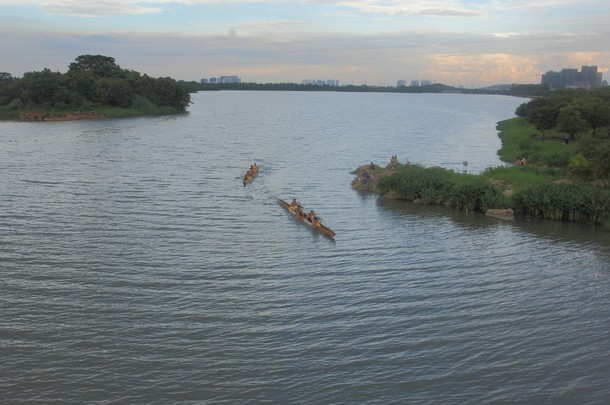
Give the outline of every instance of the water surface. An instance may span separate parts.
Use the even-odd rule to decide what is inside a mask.
[[[495,122],[511,117],[522,100],[503,96],[272,92],[209,92],[196,94],[189,114],[173,117],[46,123],[0,123],[0,351],[0,397],[8,403],[278,403],[447,403],[601,404],[610,401],[608,352],[610,348],[610,237],[590,227],[521,219],[508,223],[446,209],[384,200],[351,190],[352,170],[370,161],[385,165],[395,153],[400,160],[475,173],[502,164],[495,153],[500,146]],[[276,202],[297,197],[338,234],[334,241],[294,221]],[[258,177],[245,188],[240,180],[252,161],[260,165]]]

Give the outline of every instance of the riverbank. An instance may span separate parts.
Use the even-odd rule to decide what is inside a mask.
[[[409,201],[414,203],[431,204],[450,206],[454,206],[467,212],[474,211],[482,211],[485,215],[502,220],[514,220],[514,209],[507,207],[508,204],[497,203],[498,207],[488,206],[481,199],[473,198],[471,202],[463,201],[449,194],[443,195],[443,190],[448,193],[449,186],[440,186],[437,193],[429,192],[441,183],[434,181],[427,182],[424,178],[429,177],[426,172],[433,177],[443,177],[442,173],[450,175],[452,171],[446,171],[440,168],[425,169],[415,165],[388,164],[385,168],[371,163],[359,167],[353,172],[356,176],[351,185],[354,189],[367,192],[378,193],[384,198]],[[419,191],[413,189],[410,195],[400,191],[398,187],[388,188],[387,184],[393,184],[397,178],[401,181],[406,177],[412,179],[419,178],[418,185],[412,184],[415,188],[420,187]],[[501,181],[488,180],[489,186],[498,188],[501,195],[496,196],[496,200],[512,196],[514,186],[505,184]],[[497,194],[495,189],[492,194]]]
[[[444,205],[467,212],[480,212],[490,216],[502,219],[512,219],[517,215],[591,224],[610,231],[610,189],[607,182],[588,182],[570,175],[566,168],[543,166],[533,164],[517,165],[510,164],[488,169],[482,173],[474,175],[456,172],[438,167],[427,168],[415,165],[391,162],[384,166],[372,163],[361,166],[352,173],[356,176],[352,182],[352,188],[363,191],[378,193],[383,197],[425,204]],[[521,122],[509,120],[500,122],[498,127],[503,129],[500,134],[507,157],[522,156],[516,143],[520,142],[522,132],[527,134],[532,130]],[[556,149],[560,143],[546,140],[550,149]]]
[[[133,118],[150,116],[175,115],[186,114],[189,112],[179,112],[172,108],[163,108],[149,109],[123,108],[108,106],[102,106],[92,111],[83,113],[83,112],[64,110],[34,111],[0,111],[0,120],[7,121],[40,122],[68,121],[97,119],[120,118]]]
[[[19,121],[67,121],[80,120],[97,119],[106,118],[105,114],[99,114],[95,112],[85,113],[77,112],[73,112],[61,114],[53,114],[46,112],[35,111],[33,112],[20,112],[18,116]]]

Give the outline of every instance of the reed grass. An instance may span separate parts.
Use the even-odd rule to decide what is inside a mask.
[[[383,176],[379,183],[379,188],[383,194],[392,193],[399,199],[430,204],[445,204],[469,212],[484,212],[490,209],[512,208],[516,214],[547,219],[586,223],[610,229],[610,190],[584,183],[572,184],[555,184],[551,182],[557,177],[537,167],[502,167],[492,168],[479,175],[465,174],[441,168],[426,168],[415,165],[406,165],[398,168],[395,173]],[[505,194],[506,189],[514,190],[512,197]]]
[[[587,184],[549,184],[522,190],[514,195],[513,200],[515,212],[530,216],[558,220],[564,220],[574,222],[583,222],[595,225],[601,225],[605,227],[610,219],[610,190],[600,188]]]

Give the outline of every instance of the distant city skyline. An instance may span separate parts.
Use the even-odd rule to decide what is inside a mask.
[[[551,88],[555,89],[566,88],[584,88],[588,89],[601,87],[605,84],[602,73],[598,72],[598,67],[584,65],[579,69],[564,68],[560,71],[549,71],[542,75],[541,84],[547,84]]]
[[[480,87],[504,83],[538,84],[543,73],[563,67],[573,68],[595,64],[606,80],[610,66],[609,27],[610,3],[596,0],[416,0],[407,2],[399,0],[106,0],[0,0],[0,71],[19,77],[27,72],[48,69],[64,72],[78,55],[97,54],[113,57],[122,68],[135,70],[156,77],[172,77],[179,80],[198,81],[203,77],[238,76],[245,82],[270,83],[287,82],[298,83],[307,78],[327,78],[340,81],[342,85],[396,85],[397,80],[428,80],[453,86]]]

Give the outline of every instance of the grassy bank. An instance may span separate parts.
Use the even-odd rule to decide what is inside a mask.
[[[518,158],[525,157],[530,164],[541,166],[552,167],[556,169],[567,168],[570,162],[570,158],[576,154],[577,150],[577,145],[573,143],[564,144],[564,134],[556,130],[548,130],[542,135],[533,125],[529,124],[522,118],[514,118],[499,122],[497,128],[500,132],[499,136],[502,142],[501,149],[497,152],[501,160],[508,163],[513,162]]]
[[[381,193],[398,199],[433,204],[444,204],[469,212],[485,212],[490,209],[511,209],[518,215],[586,223],[610,230],[610,188],[597,186],[574,176],[569,170],[570,164],[578,153],[579,145],[565,144],[560,133],[548,133],[542,136],[534,128],[520,119],[511,119],[498,123],[502,145],[499,155],[503,161],[510,162],[525,156],[529,163],[524,166],[507,165],[489,169],[478,175],[460,173],[440,168],[426,168],[414,165],[401,165],[390,171],[379,169],[375,176],[378,180],[378,188]]]

